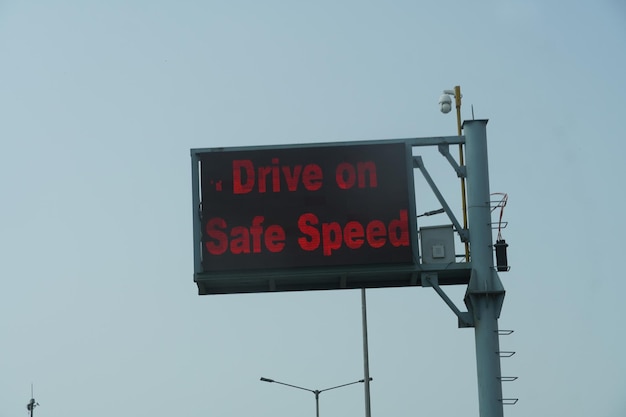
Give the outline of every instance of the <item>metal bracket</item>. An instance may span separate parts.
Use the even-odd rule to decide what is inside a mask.
[[[452,156],[449,151],[449,144],[445,143],[446,144],[439,144],[438,147],[439,152],[447,159],[457,174],[458,178],[466,178],[466,166],[460,166]]]
[[[515,405],[520,400],[517,398],[502,398],[498,400],[501,402],[502,402],[503,405]]]
[[[441,288],[438,284],[438,275],[435,273],[423,273],[421,277],[422,281],[422,287],[432,287],[454,313],[458,318],[458,327],[463,328],[474,327],[474,323],[472,315],[468,312],[462,312],[458,309],[454,303]]]
[[[496,303],[496,318],[500,316],[501,311],[505,295],[505,291],[503,286],[496,271],[492,269],[490,279],[482,280],[482,284],[475,269],[472,269],[470,276],[470,281],[466,290],[465,298],[464,300],[468,310],[475,312],[479,320],[481,319],[480,314],[474,307],[477,305],[479,299],[486,299],[491,300]]]
[[[452,222],[462,242],[469,242],[469,232],[467,229],[463,229],[453,213],[425,167],[421,156],[413,156],[413,166],[420,169],[425,179],[431,188],[433,192],[445,211],[449,218]]]
[[[340,277],[340,288],[347,288],[347,276],[346,274],[342,274]]]

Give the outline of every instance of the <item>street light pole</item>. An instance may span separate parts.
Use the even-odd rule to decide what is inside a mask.
[[[319,417],[319,392],[317,391],[315,391],[316,407],[316,417]]]
[[[316,407],[316,417],[319,417],[319,395],[323,392],[343,387],[359,383],[363,383],[366,381],[363,379],[344,384],[327,388],[320,390],[315,390],[286,383],[274,380],[269,378],[261,377],[260,379],[262,382],[275,383],[298,389],[307,391],[313,393],[315,397]],[[374,380],[370,376],[369,381]]]

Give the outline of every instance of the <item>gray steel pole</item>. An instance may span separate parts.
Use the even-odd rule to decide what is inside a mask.
[[[365,417],[371,417],[370,389],[369,361],[368,346],[367,321],[366,293],[365,288],[361,288],[362,314],[363,336],[363,348],[364,352],[363,356],[364,360],[364,379],[365,401]]]
[[[320,391],[314,391],[316,403],[316,417],[319,417],[319,397]]]
[[[470,248],[472,271],[465,298],[465,302],[474,319],[479,403],[479,417],[503,417],[503,411],[498,321],[504,297],[504,289],[494,267],[491,213],[486,128],[487,120],[464,121],[468,198],[468,213],[470,236]]]

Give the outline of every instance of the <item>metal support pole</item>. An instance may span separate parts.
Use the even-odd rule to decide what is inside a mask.
[[[454,86],[454,92],[456,109],[457,129],[458,136],[462,136],[461,107],[461,102],[462,96],[460,86]],[[466,189],[465,178],[461,177],[461,195],[462,201],[463,223],[464,230],[467,230],[468,223],[466,199]],[[462,168],[464,165],[464,160],[463,145],[462,142],[459,146],[459,163]],[[465,261],[469,263],[470,257],[469,243],[464,240],[465,256]]]
[[[316,417],[319,417],[319,396],[320,392],[318,391],[314,391],[316,404]]]
[[[362,313],[363,337],[363,348],[364,352],[363,356],[364,360],[364,379],[365,401],[365,417],[371,417],[370,388],[369,362],[368,347],[367,320],[366,293],[365,287],[361,289]]]
[[[493,250],[486,129],[487,120],[473,120],[463,122],[466,141],[465,148],[467,172],[468,200],[468,212],[472,263],[473,267],[465,298],[465,302],[474,319],[477,372],[480,417],[503,417],[503,411],[498,324],[498,320],[502,306],[505,291],[494,267]]]
[[[26,407],[30,414],[30,417],[33,417],[34,413],[34,408],[40,404],[36,402],[34,398],[33,389],[33,385],[31,382],[31,398],[29,402]]]

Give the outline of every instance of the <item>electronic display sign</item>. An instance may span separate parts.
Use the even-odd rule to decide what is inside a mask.
[[[249,148],[219,148],[192,150],[196,172],[199,204],[197,208],[195,226],[196,264],[196,279],[201,293],[255,292],[276,290],[320,289],[340,287],[332,277],[343,277],[344,283],[349,276],[365,276],[376,270],[378,280],[399,271],[405,277],[417,260],[416,226],[411,153],[411,146],[401,141],[378,141],[349,143]]]

